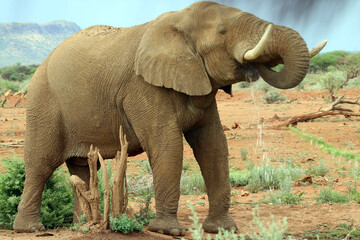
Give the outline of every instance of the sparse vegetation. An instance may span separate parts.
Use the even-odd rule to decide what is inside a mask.
[[[253,192],[257,192],[263,190],[267,190],[278,189],[285,184],[292,184],[292,180],[295,180],[304,175],[304,171],[302,168],[284,164],[278,167],[270,165],[269,163],[263,162],[261,166],[254,166],[250,168],[248,184],[246,187],[248,191]]]
[[[180,186],[180,191],[182,195],[193,195],[205,193],[206,191],[205,183],[203,177],[200,172],[193,172],[189,173],[183,172],[181,179]]]
[[[149,225],[150,221],[154,218],[155,218],[156,214],[152,211],[150,207],[151,201],[152,196],[150,195],[144,197],[144,199],[140,201],[140,208],[139,212],[134,214],[135,218],[136,221],[142,225],[145,226]]]
[[[348,203],[350,202],[350,198],[344,193],[341,193],[336,191],[329,187],[322,187],[324,188],[320,189],[319,196],[315,197],[316,202],[321,203]]]
[[[275,89],[271,89],[267,91],[266,91],[264,96],[263,99],[269,104],[278,103],[282,102],[286,100],[286,97],[278,92],[279,91]]]
[[[258,209],[253,210],[253,219],[250,225],[252,232],[246,235],[246,236],[242,234],[238,235],[233,231],[230,231],[219,228],[219,231],[213,239],[210,235],[207,235],[206,239],[227,240],[236,240],[238,239],[243,240],[247,239],[264,240],[279,240],[284,239],[287,228],[287,219],[285,218],[277,222],[275,220],[273,215],[271,215],[271,222],[263,222],[260,218],[260,214]],[[189,217],[193,222],[190,229],[192,239],[196,240],[200,240],[205,239],[205,234],[201,224],[192,204],[188,201],[188,205],[191,211],[191,216]],[[184,238],[181,239],[184,240]]]
[[[327,165],[322,161],[321,161],[317,164],[312,164],[309,170],[309,174],[313,176],[319,176],[324,177],[329,173],[329,169]]]

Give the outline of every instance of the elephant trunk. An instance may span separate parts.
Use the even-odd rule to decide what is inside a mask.
[[[304,78],[308,71],[310,58],[308,49],[306,43],[296,31],[282,26],[277,26],[273,29],[273,33],[268,48],[264,53],[270,53],[270,56],[276,56],[276,58],[281,58],[277,61],[284,63],[284,68],[279,72],[273,71],[270,66],[262,63],[255,64],[255,67],[262,78],[269,84],[277,88],[284,89],[292,88],[298,85]]]
[[[308,71],[310,56],[306,43],[296,31],[286,27],[276,25],[272,26],[267,22],[262,21],[251,15],[250,19],[252,24],[256,25],[258,30],[249,32],[249,36],[256,34],[256,38],[259,39],[257,43],[252,43],[250,49],[244,51],[244,43],[241,42],[236,45],[234,53],[235,58],[241,63],[247,62],[251,62],[262,78],[269,84],[277,88],[284,89],[292,88],[298,85],[303,79]],[[270,68],[280,63],[284,63],[284,67],[279,73]],[[258,34],[264,34],[262,36]]]

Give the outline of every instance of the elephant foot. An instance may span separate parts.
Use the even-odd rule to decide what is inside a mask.
[[[203,224],[203,228],[206,232],[213,233],[218,233],[218,229],[221,228],[226,229],[224,230],[232,231],[236,232],[238,228],[235,222],[228,213],[227,215],[222,215],[208,216],[205,220]]]
[[[185,235],[185,228],[180,224],[176,218],[168,216],[164,216],[160,217],[156,216],[150,223],[148,228],[150,231],[157,232],[163,234],[175,236],[181,236]]]
[[[30,217],[22,217],[18,214],[15,219],[14,221],[13,228],[15,232],[22,233],[27,233],[40,231],[44,231],[45,229],[39,218],[34,220],[29,218]]]

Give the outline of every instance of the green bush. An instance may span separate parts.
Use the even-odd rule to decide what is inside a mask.
[[[356,52],[358,53],[352,53],[344,56],[338,59],[338,62],[342,69],[346,70],[347,71],[355,71],[360,69],[360,52]]]
[[[275,89],[271,89],[267,91],[266,90],[264,97],[263,95],[263,99],[267,102],[266,103],[270,104],[274,103],[278,103],[282,102],[286,100],[286,97],[278,92],[279,91]]]
[[[113,231],[118,232],[122,232],[120,233],[127,234],[136,231],[142,231],[143,229],[144,228],[135,221],[135,220],[130,218],[125,215],[127,214],[123,214],[117,218],[110,217],[110,227]]]
[[[150,195],[149,195],[145,197],[146,198],[139,203],[141,203],[140,210],[139,212],[134,214],[135,218],[136,221],[142,225],[145,226],[149,225],[150,221],[155,218],[156,214],[150,209],[151,200],[152,196]]]
[[[5,80],[0,78],[0,94],[2,94],[8,90],[12,90],[13,92],[17,92],[21,90],[21,83],[16,81]]]
[[[253,234],[249,235],[250,239],[257,240],[280,240],[284,239],[288,226],[287,223],[287,218],[285,217],[277,222],[276,222],[274,217],[275,216],[271,215],[271,222],[265,222],[261,221],[260,214],[260,213],[257,207],[256,211],[254,208],[252,215],[253,213],[253,219],[251,223],[250,224]],[[245,239],[243,236],[241,239]]]
[[[183,173],[181,178],[180,187],[180,191],[182,195],[192,195],[201,194],[206,192],[206,188],[205,183],[203,177],[200,173],[196,172],[192,172],[194,173]]]
[[[331,66],[336,66],[338,63],[338,61],[348,55],[349,55],[349,53],[344,51],[333,51],[331,52],[327,52],[323,54],[319,54],[310,59],[310,72],[325,71],[327,71],[328,67]]]
[[[18,64],[14,65],[3,68],[0,69],[0,74],[3,79],[14,81],[22,81],[29,78],[33,75],[37,68],[38,67],[33,65],[31,66],[26,66],[19,64],[21,63],[16,63]]]
[[[315,176],[320,176],[324,177],[325,176],[329,173],[329,169],[327,165],[322,161],[321,161],[316,165],[312,165],[310,170],[309,171],[310,175]]]
[[[233,187],[244,186],[248,184],[249,178],[249,173],[247,172],[242,172],[236,169],[232,168],[230,168],[229,179],[230,177],[230,185]]]
[[[272,87],[262,79],[259,79],[259,80],[253,83],[254,89],[260,91],[264,91],[266,93],[268,91],[270,91],[268,90],[274,87]]]
[[[299,204],[304,200],[303,198],[304,192],[302,192],[298,194],[290,192],[285,191],[282,191],[278,192],[270,192],[269,194],[269,198],[266,200],[265,201],[266,203],[279,204]]]
[[[248,185],[246,186],[247,190],[254,193],[263,190],[268,190],[279,189],[280,187],[288,189],[291,188],[292,180],[297,179],[303,175],[304,175],[305,171],[299,167],[296,167],[291,165],[285,164],[281,166],[276,167],[269,164],[264,161],[261,166],[254,166],[249,169],[249,174]]]
[[[344,193],[341,193],[334,190],[329,187],[325,188],[320,189],[320,191],[319,196],[315,197],[316,202],[321,203],[348,203],[350,202],[350,198]]]
[[[73,215],[72,211],[73,207],[72,188],[69,181],[66,179],[67,175],[63,172],[62,168],[58,168],[50,179],[47,181],[43,195],[40,213],[41,219],[45,227],[54,228],[66,225],[72,222]],[[22,191],[24,186],[25,176],[25,169],[23,160],[16,156],[1,159],[1,164],[5,171],[0,173],[0,228],[12,229],[13,222],[15,218]]]
[[[322,89],[325,89],[330,91],[336,89],[346,78],[346,73],[342,71],[332,71],[320,75],[319,80],[318,80],[320,85]]]
[[[261,221],[260,216],[259,210],[257,209],[253,211],[253,219],[250,225],[253,233],[245,236],[243,234],[237,235],[234,231],[230,231],[219,228],[217,233],[213,238],[209,233],[205,239],[205,234],[201,223],[200,225],[199,220],[192,204],[188,200],[188,205],[190,209],[192,214],[189,218],[193,222],[189,230],[191,233],[191,238],[195,240],[211,239],[220,240],[239,240],[251,239],[262,240],[279,240],[284,239],[287,228],[287,221],[286,217],[281,220],[276,222],[273,215],[271,215],[271,222],[265,222]],[[181,238],[181,240],[185,240],[185,238]]]
[[[128,179],[129,195],[142,196],[153,195],[154,193],[153,180],[152,174],[148,173],[145,173],[134,176],[133,176]]]

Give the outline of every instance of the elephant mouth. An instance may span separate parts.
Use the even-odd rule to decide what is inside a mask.
[[[259,78],[259,74],[255,68],[253,63],[246,64],[242,64],[237,61],[235,61],[236,63],[235,76],[237,80],[237,82],[242,81],[250,82],[254,82],[258,80]]]

